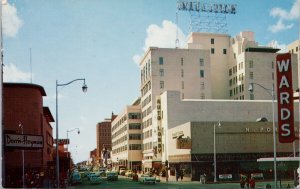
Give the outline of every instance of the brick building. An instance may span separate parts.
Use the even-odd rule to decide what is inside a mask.
[[[112,147],[111,136],[111,123],[117,116],[112,113],[111,118],[107,119],[106,119],[102,122],[97,123],[96,128],[97,149],[96,156],[97,154],[97,159],[100,166],[103,166],[103,162],[102,152],[105,147],[108,151],[111,151]]]
[[[52,128],[49,122],[54,122],[53,117],[48,107],[43,107],[43,96],[47,96],[43,87],[35,84],[17,83],[4,83],[3,88],[3,110],[4,114],[3,118],[5,139],[4,157],[4,161],[3,165],[4,169],[4,177],[6,187],[22,186],[22,170],[23,166],[22,159],[22,149],[24,149],[24,161],[25,173],[29,175],[34,173],[39,175],[42,178],[50,177],[52,175],[51,170],[54,170],[53,164],[51,167],[51,163],[53,160],[53,145]],[[24,134],[27,138],[30,136],[36,137],[37,135],[41,140],[41,146],[36,148],[21,146],[9,146],[8,138],[13,135],[19,137],[18,140],[25,141]],[[22,126],[24,135],[22,136],[22,130]]]

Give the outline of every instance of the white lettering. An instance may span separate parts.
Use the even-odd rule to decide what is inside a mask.
[[[282,72],[284,67],[284,71],[287,72],[289,67],[289,64],[290,60],[288,59],[287,61],[283,60],[280,62],[281,61],[277,61],[278,69],[279,67],[279,72]]]
[[[285,103],[283,102],[284,100],[286,104],[289,104],[289,99],[288,101],[289,95],[289,93],[287,92],[284,92],[280,93],[280,104],[281,104]]]
[[[291,126],[288,124],[283,124],[281,127],[282,131],[281,135],[285,137],[288,136],[290,136],[291,132],[289,127]],[[284,133],[285,132],[287,133]]]
[[[280,112],[281,116],[281,120],[285,120],[289,119],[290,115],[291,115],[290,110],[286,108],[283,108],[280,110],[281,114]],[[285,117],[284,115],[284,111],[285,112],[287,113]]]
[[[284,84],[286,87],[289,87],[288,81],[285,75],[283,75],[280,82],[279,89],[281,89]]]
[[[248,128],[245,129],[246,132],[250,132],[250,129]]]

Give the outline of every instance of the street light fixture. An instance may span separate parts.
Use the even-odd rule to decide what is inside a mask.
[[[216,162],[216,125],[214,122],[214,182],[216,183],[217,182],[217,178],[216,169],[217,169]],[[217,125],[220,129],[221,125],[220,122],[219,121]]]
[[[85,82],[85,79],[83,78],[79,78],[81,79],[76,79],[71,81],[67,83],[61,84],[60,85],[56,79],[56,180],[57,188],[59,188],[59,160],[58,145],[58,141],[59,137],[58,132],[58,87],[62,86],[66,86],[76,81],[80,81],[80,80],[84,82],[82,88],[82,90],[84,93],[87,92],[87,88],[88,88]]]
[[[253,83],[249,83],[249,88],[248,90],[252,93],[254,90],[253,84],[254,86],[254,84],[259,86],[265,90],[272,98],[272,105],[273,123],[273,140],[274,162],[274,181],[275,189],[277,188],[277,174],[276,151],[276,134],[275,129],[276,131],[275,120],[275,98],[274,89],[274,85],[272,85],[272,89],[268,89],[261,85],[257,83],[251,82]]]

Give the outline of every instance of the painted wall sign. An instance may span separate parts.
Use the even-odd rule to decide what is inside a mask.
[[[287,53],[283,54],[277,55],[276,60],[277,84],[278,112],[278,128],[279,142],[282,143],[291,143],[295,140],[294,123],[294,112],[293,101],[293,97],[292,70],[291,54]]]

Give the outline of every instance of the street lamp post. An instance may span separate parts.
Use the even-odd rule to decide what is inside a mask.
[[[84,81],[82,88],[83,92],[87,92],[87,88],[88,88],[85,82],[85,81],[84,77],[83,79],[76,79],[64,84],[59,84],[57,80],[56,81],[56,180],[57,188],[59,188],[59,160],[58,145],[58,141],[59,137],[58,132],[58,87],[62,86],[66,86],[76,81],[80,81],[78,80]]]
[[[272,89],[268,89],[261,85],[253,82],[249,84],[249,91],[252,92],[253,92],[254,88],[253,87],[254,84],[259,86],[265,90],[272,98],[272,105],[273,123],[273,141],[274,163],[274,181],[275,189],[277,188],[277,173],[276,156],[276,136],[275,115],[275,98],[274,89],[274,85],[272,85]],[[270,92],[271,90],[271,94]]]
[[[67,139],[69,139],[68,134],[70,132],[76,131],[76,129],[79,135],[80,133],[80,129],[78,128],[73,128],[75,129],[67,130]],[[67,143],[67,155],[69,151],[68,152],[68,147],[69,143]]]
[[[214,122],[214,181],[216,184],[217,180],[217,176],[216,172],[217,168],[216,161],[216,125]],[[218,123],[218,127],[222,126],[221,125],[219,121]]]
[[[22,151],[22,173],[23,177],[22,175],[23,188],[25,188],[25,166],[24,168],[25,163],[24,150],[23,148]],[[23,135],[24,134],[23,131],[23,127],[22,123],[19,123],[19,127],[21,128],[21,134]]]

